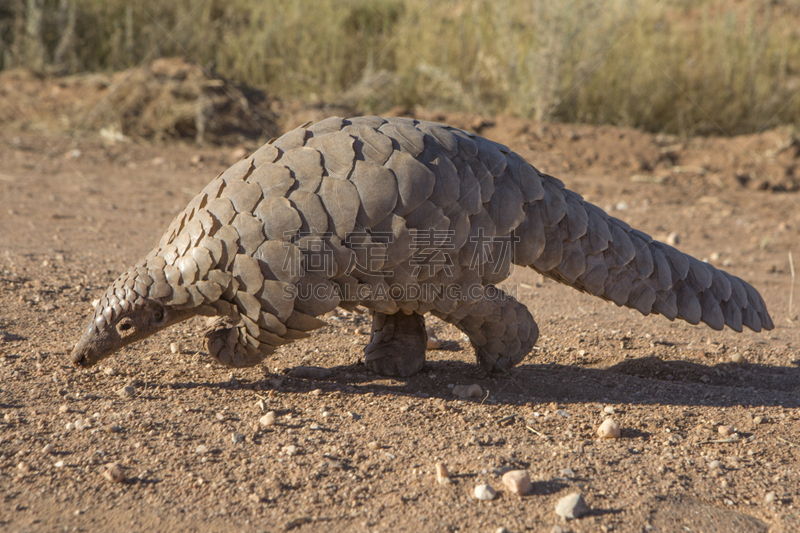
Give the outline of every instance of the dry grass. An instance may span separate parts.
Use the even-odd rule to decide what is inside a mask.
[[[120,69],[157,56],[184,55],[242,83],[263,88],[280,97],[351,104],[376,113],[397,105],[516,115],[569,122],[608,123],[676,133],[743,133],[800,120],[800,0],[733,2],[729,0],[649,0],[566,0],[562,2],[499,0],[215,0],[144,0],[134,3],[117,0],[74,0],[78,10],[75,46],[67,64],[72,71]],[[47,19],[57,32],[55,8]],[[45,42],[54,50],[57,38]]]

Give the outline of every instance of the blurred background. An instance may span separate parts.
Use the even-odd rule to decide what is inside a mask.
[[[0,94],[24,108],[30,97],[28,121],[56,114],[58,121],[50,127],[106,129],[107,134],[156,138],[180,136],[215,141],[214,132],[235,130],[246,136],[277,133],[279,110],[291,102],[358,113],[385,113],[396,108],[437,110],[487,115],[506,114],[543,121],[628,126],[655,133],[735,135],[800,123],[800,0],[572,0],[558,1],[474,0],[217,0],[1,0],[0,9]],[[65,96],[57,99],[41,80],[58,76]],[[233,115],[206,126],[201,117],[220,117],[227,107]],[[19,121],[9,112],[0,112],[0,121]]]

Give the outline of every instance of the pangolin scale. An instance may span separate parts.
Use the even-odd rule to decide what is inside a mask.
[[[332,118],[291,131],[238,162],[206,186],[173,221],[154,250],[115,280],[98,303],[91,321],[71,355],[74,363],[90,366],[125,345],[194,315],[211,317],[206,348],[221,364],[238,367],[255,365],[281,345],[303,337],[326,323],[316,318],[338,306],[351,308],[361,304],[373,312],[373,333],[364,359],[368,367],[381,374],[406,376],[419,372],[425,357],[424,313],[429,312],[461,329],[470,339],[480,365],[488,371],[504,371],[530,354],[539,332],[529,310],[496,287],[515,265],[528,266],[550,278],[621,306],[719,329],[773,329],[773,324],[759,292],[742,280],[657,241],[585,201],[556,178],[541,173],[503,145],[446,125],[404,118],[357,117],[348,119]]]

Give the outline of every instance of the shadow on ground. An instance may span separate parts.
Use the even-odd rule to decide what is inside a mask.
[[[721,364],[709,366],[683,361],[666,361],[653,357],[626,360],[608,368],[589,368],[581,366],[551,364],[543,365],[521,365],[502,375],[487,375],[474,365],[458,361],[430,361],[418,375],[402,380],[377,376],[358,364],[331,367],[332,376],[324,381],[269,375],[262,380],[244,385],[259,385],[266,389],[274,388],[275,379],[281,380],[280,389],[289,392],[304,392],[316,389],[344,388],[346,392],[408,395],[453,399],[450,384],[479,383],[493,402],[513,404],[531,402],[585,403],[590,402],[673,405],[691,406],[696,405],[726,407],[736,405],[796,407],[800,405],[800,367],[780,367],[758,364]],[[237,382],[222,381],[201,383],[194,382],[172,383],[172,388],[229,388],[242,386]]]

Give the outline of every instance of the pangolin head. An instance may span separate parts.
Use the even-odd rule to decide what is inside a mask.
[[[127,345],[148,337],[159,331],[197,314],[192,309],[177,309],[164,304],[158,299],[148,297],[147,287],[136,285],[137,271],[135,266],[116,279],[96,305],[91,321],[73,350],[71,356],[73,364],[88,367],[97,363]]]

